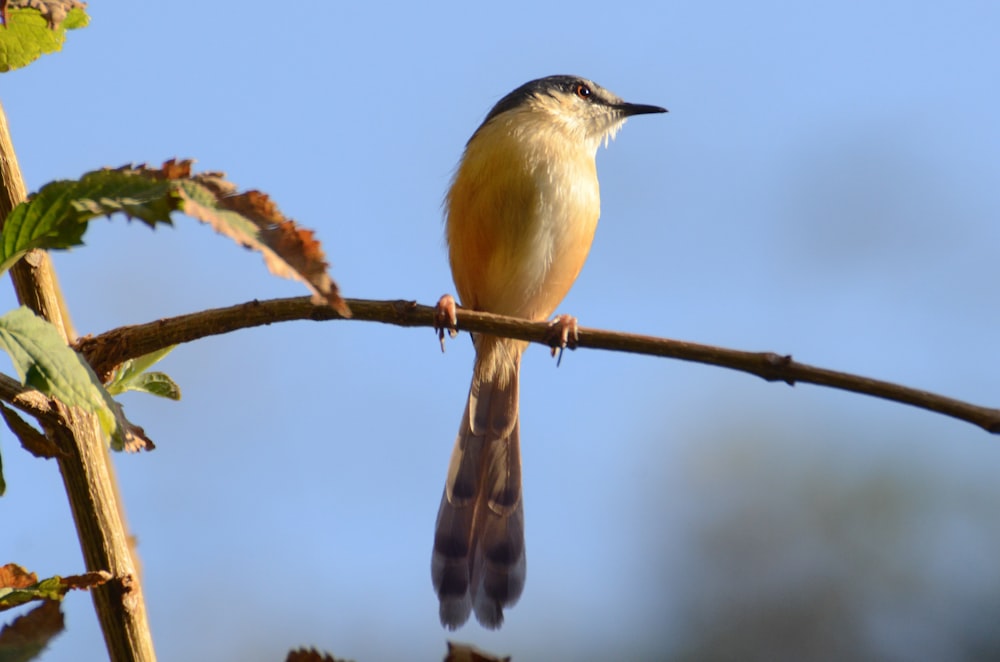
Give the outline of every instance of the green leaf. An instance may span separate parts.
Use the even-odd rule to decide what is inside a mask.
[[[0,567],[0,611],[12,608],[30,601],[46,599],[60,600],[65,591],[59,591],[60,583],[56,576],[54,585],[52,578],[38,582],[35,573],[31,573],[14,564],[7,564]]]
[[[105,433],[110,435],[117,427],[113,401],[88,364],[79,354],[66,345],[59,333],[51,324],[36,315],[23,306],[0,316],[0,348],[7,351],[23,384],[33,387],[69,406],[75,406],[96,414]]]
[[[6,13],[7,23],[0,30],[0,73],[23,67],[37,59],[44,54],[61,50],[67,29],[76,29],[88,25],[89,18],[80,2],[65,2],[40,6],[46,10],[45,15],[36,8],[9,8]]]
[[[108,382],[105,386],[111,395],[117,395],[129,389],[124,385],[157,363],[174,349],[177,345],[173,345],[133,359],[127,360],[118,365],[112,373]]]
[[[158,222],[170,224],[170,212],[177,208],[179,200],[171,194],[172,185],[171,181],[149,177],[136,176],[133,171],[104,169],[85,174],[81,179],[56,181],[45,186],[27,201],[20,204],[9,214],[0,237],[0,272],[10,268],[23,254],[32,249],[64,249],[81,244],[87,221],[99,216],[120,212],[153,226]]]
[[[0,587],[0,610],[9,609],[31,601],[35,599],[41,599],[33,589],[26,590],[24,589],[16,589]]]
[[[179,386],[166,374],[162,372],[148,372],[138,376],[128,384],[127,390],[139,391],[174,400],[179,400],[181,395]]]
[[[175,400],[180,400],[180,390],[176,383],[167,375],[161,372],[144,372],[173,350],[175,346],[171,346],[149,354],[123,362],[114,372],[106,387],[107,391],[112,395],[117,395],[129,390],[139,391]]]
[[[0,236],[0,272],[9,268],[26,252],[33,249],[64,249],[81,244],[87,222],[96,217],[120,212],[153,226],[157,223],[170,223],[171,212],[180,211],[204,223],[243,246],[258,251],[273,274],[301,281],[310,289],[316,302],[328,304],[344,317],[350,317],[350,310],[329,274],[324,252],[311,230],[301,227],[281,213],[276,204],[265,194],[255,190],[240,192],[218,172],[191,173],[191,161],[168,160],[159,168],[151,168],[144,165],[94,171],[75,181],[57,181],[49,184],[9,213]]]

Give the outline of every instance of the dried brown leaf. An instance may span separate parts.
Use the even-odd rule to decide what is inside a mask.
[[[183,160],[170,159],[163,164],[159,171],[164,179],[183,179],[190,178],[193,164],[191,159]],[[156,172],[155,170],[147,169],[151,172]]]
[[[126,420],[124,450],[128,452],[151,451],[156,448],[155,444],[145,432],[143,428]]]
[[[101,570],[99,571],[94,571],[79,575],[73,575],[64,577],[60,577],[60,582],[67,590],[72,589],[82,590],[92,588],[104,584],[112,578],[112,574],[107,571]]]
[[[46,21],[50,29],[56,29],[66,17],[69,11],[75,8],[86,8],[86,3],[75,0],[12,0],[3,3],[3,19],[5,26],[7,22],[6,11],[13,9],[37,9]]]
[[[119,425],[116,434],[120,434],[120,439],[116,440],[121,443],[121,448],[128,452],[151,451],[155,449],[155,444],[147,435],[142,427],[135,424],[128,420],[124,413],[124,409],[121,404],[113,400],[113,412]]]
[[[252,190],[243,193],[223,194],[216,202],[218,209],[210,208],[191,198],[185,200],[185,212],[212,226],[215,230],[247,247],[260,251],[269,270],[276,275],[302,281],[313,291],[314,301],[329,303],[341,316],[350,317],[350,310],[339,294],[339,289],[327,273],[328,264],[323,251],[312,230],[300,227],[282,214],[275,203],[264,193]],[[219,210],[233,212],[252,225],[248,228],[243,226]],[[219,191],[222,181],[213,177],[209,181],[215,191]]]
[[[502,657],[493,655],[468,644],[459,643],[447,641],[448,651],[443,662],[510,662],[512,658],[509,656]]]
[[[266,194],[254,190],[241,192],[219,172],[193,173],[193,161],[171,159],[158,168],[145,165],[128,165],[115,169],[107,169],[84,176],[92,188],[116,186],[116,194],[122,186],[132,184],[129,196],[104,194],[98,189],[82,204],[86,221],[101,215],[123,212],[152,226],[159,222],[170,222],[170,212],[178,210],[204,223],[243,246],[261,253],[269,270],[276,275],[300,281],[312,291],[314,302],[328,304],[343,317],[350,317],[350,310],[329,274],[324,252],[313,231],[299,226],[284,215]],[[45,247],[65,248],[80,243],[80,232],[74,235],[55,235],[59,245]],[[45,226],[43,238],[51,244],[52,229]],[[25,222],[37,220],[24,211]],[[107,172],[117,173],[117,178],[107,178]],[[50,193],[54,196],[65,193],[61,189]],[[12,261],[16,254],[5,258]]]
[[[0,660],[30,660],[36,658],[52,638],[64,630],[64,620],[58,601],[46,600],[34,608],[16,619],[0,631]]]
[[[342,659],[336,658],[329,654],[320,652],[313,648],[307,649],[303,648],[290,651],[286,658],[286,662],[349,662]]]
[[[312,230],[301,227],[283,215],[274,202],[264,193],[254,190],[238,193],[236,186],[224,178],[224,173],[212,172],[192,174],[192,160],[168,160],[158,169],[145,166],[125,166],[122,170],[133,171],[158,180],[189,181],[199,186],[194,189],[181,186],[176,192],[185,213],[209,225],[218,232],[247,247],[261,252],[270,271],[276,275],[301,281],[311,289],[317,303],[327,303],[344,317],[350,317],[350,310],[339,294],[339,289],[327,272],[328,265],[323,251]]]
[[[13,588],[20,589],[30,587],[38,582],[37,575],[16,564],[11,563],[0,567],[0,587],[5,588]]]

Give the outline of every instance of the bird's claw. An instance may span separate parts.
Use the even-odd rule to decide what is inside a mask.
[[[434,329],[439,339],[442,352],[445,352],[445,334],[452,338],[456,337],[458,333],[457,328],[457,306],[454,297],[449,294],[445,294],[440,298],[435,307]]]
[[[570,315],[563,314],[555,317],[550,324],[546,340],[551,348],[552,357],[557,357],[557,367],[561,362],[563,351],[567,348],[574,350],[578,347],[579,334],[578,319]]]

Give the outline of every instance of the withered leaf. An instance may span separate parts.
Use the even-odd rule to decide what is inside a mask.
[[[76,589],[89,589],[107,582],[112,578],[111,572],[101,570],[88,572],[80,575],[72,575],[59,578],[61,583],[67,590]]]
[[[328,304],[342,316],[349,317],[350,311],[329,274],[324,252],[313,231],[299,226],[284,215],[267,195],[258,191],[241,192],[219,172],[192,173],[192,160],[168,160],[159,168],[131,165],[87,173],[78,180],[51,182],[15,208],[7,217],[0,235],[0,269],[7,269],[31,249],[64,249],[80,245],[89,220],[119,212],[153,226],[159,223],[171,223],[171,212],[180,211],[204,223],[243,246],[260,252],[271,273],[303,282],[312,291],[315,302]]]
[[[63,577],[55,576],[39,581],[34,573],[30,573],[23,568],[12,563],[0,568],[0,612],[34,600],[61,600],[70,589],[87,589],[104,583],[111,578],[110,572],[96,571],[79,575]]]
[[[73,9],[85,9],[88,3],[75,0],[10,0],[3,3],[3,19],[5,26],[7,22],[7,12],[16,9],[33,9],[38,11],[47,22],[49,29],[54,30],[65,20],[69,12]]]
[[[313,648],[308,649],[300,648],[289,652],[285,662],[349,662],[346,660],[336,658],[329,654],[320,652]]]
[[[226,193],[226,188],[220,186],[220,180],[213,177],[210,181],[211,189],[200,181],[192,180],[200,190],[185,186],[178,192],[184,201],[183,212],[213,227],[216,231],[247,247],[261,252],[270,271],[276,275],[301,281],[311,289],[315,302],[328,304],[344,317],[350,317],[349,308],[340,296],[338,288],[328,274],[325,255],[312,230],[301,227],[281,213],[277,206],[266,194],[253,190],[242,193]],[[213,198],[204,199],[203,192],[212,192]]]
[[[448,650],[443,662],[510,662],[511,656],[500,657],[483,651],[469,644],[458,643],[449,641],[447,642]]]
[[[52,639],[64,630],[64,620],[58,601],[46,600],[39,605],[0,630],[0,660],[12,662],[26,661],[35,659]]]
[[[0,567],[0,588],[25,588],[37,583],[37,575],[16,564],[10,563]]]

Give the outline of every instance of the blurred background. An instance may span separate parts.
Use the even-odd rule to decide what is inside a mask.
[[[91,2],[92,26],[69,34],[64,51],[4,77],[1,93],[29,189],[102,166],[185,157],[271,195],[286,214],[317,231],[345,296],[432,302],[452,288],[442,236],[441,201],[466,140],[498,98],[529,79],[562,72],[588,76],[628,100],[667,106],[670,115],[634,118],[598,160],[604,213],[588,263],[563,307],[584,325],[792,355],[804,362],[904,383],[981,404],[1000,402],[1000,311],[994,291],[1000,279],[1000,5],[984,0],[811,3],[773,2],[338,3],[202,2],[141,3]],[[360,661],[441,658],[448,637],[522,660],[973,660],[1000,657],[1000,439],[961,422],[900,405],[806,385],[790,387],[715,368],[590,350],[568,353],[558,369],[542,347],[529,349],[522,370],[522,423],[528,554],[527,589],[498,633],[471,623],[454,634],[440,628],[429,572],[432,527],[471,372],[472,346],[459,338],[441,355],[432,331],[356,322],[298,323],[249,330],[180,347],[161,365],[184,389],[180,404],[128,394],[125,409],[158,443],[154,453],[115,456],[130,525],[138,539],[153,635],[162,660],[282,660],[289,647],[314,646]],[[304,287],[269,276],[260,258],[183,216],[173,229],[95,220],[82,248],[54,257],[81,334],[251,299],[305,295]],[[84,571],[56,464],[31,458],[5,429],[0,441],[8,492],[0,501],[0,561],[21,563],[42,576]],[[106,657],[89,595],[77,592],[65,599],[67,629],[42,658],[49,662]],[[7,287],[2,309],[16,305]]]

